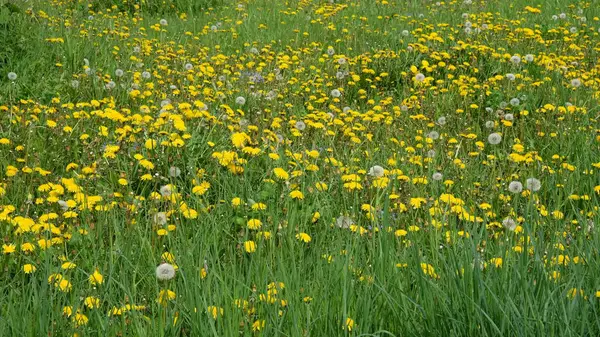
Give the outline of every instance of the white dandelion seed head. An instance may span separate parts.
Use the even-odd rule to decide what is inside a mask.
[[[466,27],[464,30],[465,33],[467,34],[471,34],[472,30],[470,27]]]
[[[138,46],[134,46],[133,48],[133,52],[135,53],[139,53],[141,50],[142,49]]]
[[[351,111],[351,107],[347,106],[345,107],[344,107],[342,111],[344,112],[342,113],[347,113]]]
[[[483,30],[487,30],[489,27],[489,25],[485,23],[481,25],[481,29]]]
[[[16,80],[17,78],[17,74],[14,72],[9,72],[7,75],[8,79],[12,81]]]
[[[407,110],[409,109],[408,106],[403,104],[402,106],[401,104],[400,110],[403,112],[409,111]]]
[[[411,33],[407,30],[403,30],[401,33],[404,37],[408,37],[410,34]]]
[[[375,165],[371,167],[368,172],[368,175],[379,178],[379,177],[383,177],[384,173],[384,168],[378,165]]]
[[[486,121],[485,126],[487,128],[493,128],[495,126],[495,122],[493,121]]]
[[[512,114],[505,114],[504,117],[505,120],[509,121],[513,121],[514,119],[514,115]]]
[[[492,113],[494,111],[493,108],[489,107],[486,107],[485,110],[487,113]]]
[[[552,20],[556,21],[557,19],[558,21],[558,16],[556,15],[552,15]]]
[[[338,64],[342,65],[346,64],[346,59],[342,57],[343,58],[340,58],[337,60]]]
[[[186,63],[184,67],[187,71],[188,69],[188,71],[193,69],[193,65],[190,63]]]
[[[461,17],[463,18],[461,19],[466,19],[464,20],[468,19],[469,15],[468,13],[462,13]]]
[[[235,100],[235,103],[239,105],[244,105],[246,103],[246,99],[242,96],[238,96]]]
[[[434,131],[430,131],[427,135],[427,137],[431,139],[436,140],[440,137],[439,133],[437,131],[433,130]]]
[[[570,33],[575,34],[577,32],[577,28],[576,27],[572,27],[569,29]]]
[[[500,110],[501,109],[505,109],[508,105],[508,103],[503,101],[499,103]]]
[[[161,263],[156,269],[156,276],[159,281],[167,281],[173,279],[175,276],[175,270],[174,266],[168,263]]]
[[[508,186],[508,190],[512,193],[518,193],[522,192],[523,188],[523,186],[521,182],[517,181],[511,181]]]
[[[503,218],[502,224],[504,227],[505,228],[510,231],[515,231],[515,230],[517,226],[516,222],[512,218],[508,217],[504,219]]]
[[[470,28],[472,27],[472,23],[470,21],[466,21],[464,24],[465,27]]]
[[[165,26],[169,23],[167,21],[166,19],[162,19],[159,21],[160,25]]]
[[[333,47],[329,47],[327,50],[327,54],[330,56],[333,56],[335,53],[335,49]]]
[[[295,128],[300,131],[301,131],[305,130],[306,126],[306,124],[302,121],[297,121],[295,124]]]
[[[437,119],[437,124],[441,126],[445,125],[447,121],[445,116],[442,116]]]
[[[435,172],[432,176],[432,179],[435,181],[441,181],[443,178],[443,174],[439,172]]]
[[[337,98],[339,98],[341,95],[341,91],[337,89],[332,89],[330,93],[332,97]]]
[[[525,56],[525,60],[528,62],[533,62],[534,60],[534,55],[530,54],[528,54]]]
[[[338,71],[336,74],[336,79],[341,80],[345,77],[344,73],[342,71]]]
[[[564,13],[560,13],[558,17],[561,19],[566,19],[567,15]]]
[[[499,144],[502,140],[502,136],[498,133],[493,133],[488,136],[488,142],[493,145],[495,145]]]
[[[511,81],[513,81],[517,78],[516,77],[514,74],[510,73],[507,73],[509,74],[506,74],[506,78]]]
[[[124,75],[124,71],[121,69],[116,69],[115,71],[115,75],[118,77],[122,77]]]
[[[512,98],[509,102],[511,106],[516,106],[520,105],[520,101],[519,98]]]
[[[421,73],[419,73],[415,75],[415,80],[419,82],[423,82],[425,79],[425,75]]]
[[[427,152],[427,157],[430,158],[434,158],[436,155],[437,154],[435,150],[432,149]]]
[[[170,185],[163,185],[165,186],[161,186],[160,190],[160,194],[164,197],[170,197],[172,194],[172,189]]]
[[[71,86],[74,88],[78,88],[80,84],[81,83],[77,80],[72,80],[71,82]]]
[[[153,215],[153,222],[158,225],[165,225],[167,222],[167,216],[165,212],[159,212]]]
[[[354,220],[349,217],[345,216],[339,216],[336,220],[336,226],[340,228],[346,229],[350,227],[351,225],[355,224]]]
[[[580,84],[582,84],[580,79],[576,78],[574,79],[572,79],[570,83],[571,83],[572,86],[576,88],[580,86],[582,85]]]
[[[150,79],[151,77],[151,73],[147,71],[143,71],[145,72],[142,72],[141,77],[142,75],[142,78],[146,79]]]
[[[540,190],[541,188],[541,183],[538,179],[531,177],[526,180],[526,185],[527,189],[533,192],[536,192]]]
[[[521,58],[517,55],[513,55],[510,59],[511,63],[512,63],[516,65],[517,65],[521,62]]]
[[[169,169],[169,176],[175,178],[180,176],[181,174],[181,169],[177,167],[173,166],[172,165]]]

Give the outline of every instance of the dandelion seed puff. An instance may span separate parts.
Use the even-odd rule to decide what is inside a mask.
[[[472,23],[470,21],[466,21],[464,24],[465,27],[470,28],[472,27]]]
[[[175,178],[180,176],[181,174],[181,169],[177,168],[179,167],[171,166],[169,169],[169,176]]]
[[[433,150],[429,150],[427,153],[427,157],[430,158],[434,158],[436,155],[436,151],[432,149]]]
[[[467,34],[471,34],[472,31],[470,27],[466,27],[464,30],[465,33]]]
[[[532,177],[533,178],[528,178],[526,181],[526,186],[528,190],[535,192],[539,191],[541,188],[541,184],[540,180],[537,179]]]
[[[331,47],[330,46],[327,50],[327,54],[330,56],[333,56],[335,53],[335,49]]]
[[[442,116],[438,118],[437,123],[437,124],[441,126],[445,125],[447,121],[446,122],[446,117]]]
[[[110,81],[105,85],[106,89],[112,89],[116,87],[116,83],[114,81]]]
[[[346,64],[346,59],[344,58],[340,58],[337,60],[338,64],[342,65]]]
[[[560,19],[566,19],[567,15],[564,13],[560,13],[559,16]]]
[[[153,222],[158,225],[165,225],[167,222],[167,217],[165,212],[159,212],[153,215]]]
[[[481,29],[483,30],[487,30],[489,27],[489,25],[485,23],[481,25]]]
[[[306,126],[306,124],[302,121],[297,121],[295,124],[295,128],[300,131],[301,131],[305,130]]]
[[[62,209],[64,211],[68,210],[69,207],[66,201],[62,200],[59,200],[58,203],[59,205]]]
[[[383,177],[384,173],[384,168],[378,165],[375,165],[370,168],[368,172],[368,175],[379,178],[379,177]]]
[[[575,34],[577,32],[577,28],[575,27],[571,27],[569,30],[571,34]]]
[[[495,122],[493,121],[486,121],[485,126],[487,128],[493,128],[495,126]]]
[[[408,37],[410,34],[411,33],[407,30],[403,30],[401,33],[404,37]]]
[[[487,107],[485,108],[486,112],[491,113],[493,113],[494,109],[493,111],[493,108],[489,107]]]
[[[432,179],[436,181],[439,181],[443,179],[443,174],[439,172],[435,172],[432,176]]]
[[[514,115],[512,114],[505,114],[504,117],[505,120],[509,121],[513,121],[514,119]]]
[[[520,105],[520,100],[517,98],[512,98],[509,102],[511,106],[516,106]]]
[[[461,17],[466,20],[467,18],[468,20],[469,14],[468,13],[462,13]]]
[[[556,15],[552,15],[552,20],[556,21],[556,19],[557,21],[559,17]]]
[[[142,49],[138,46],[134,46],[133,51],[135,53],[139,53],[141,50]]]
[[[330,93],[332,97],[337,98],[338,98],[342,95],[341,94],[340,90],[336,89],[333,89]]]
[[[503,101],[499,103],[500,110],[501,109],[505,109],[508,105],[508,103]]]
[[[116,69],[115,71],[115,75],[118,77],[122,77],[124,75],[124,71],[121,69]]]
[[[219,28],[215,25],[212,25],[211,27],[211,31],[216,32],[218,29]]]
[[[9,72],[7,75],[8,79],[12,81],[16,80],[17,78],[17,74],[14,72]]]
[[[159,21],[160,25],[165,26],[168,24],[166,19],[162,19]]]
[[[142,77],[142,78],[146,79],[150,79],[151,77],[151,76],[150,72],[146,71],[144,71],[144,73],[143,71],[141,75]]]
[[[72,80],[71,82],[71,86],[76,89],[77,88],[79,87],[80,83],[78,80]]]
[[[173,279],[175,276],[175,270],[174,266],[168,263],[161,263],[156,269],[156,276],[159,281],[167,281]]]
[[[517,226],[516,222],[512,218],[508,217],[502,221],[502,225],[508,230],[511,231],[515,231],[515,230]]]
[[[506,78],[511,81],[513,81],[517,78],[516,77],[514,74],[510,73],[507,73],[509,74],[506,74]]]
[[[350,112],[351,108],[347,106],[343,108],[343,113],[347,113]]]
[[[431,139],[436,140],[438,139],[440,135],[439,134],[437,131],[432,131],[427,134],[427,137]]]
[[[509,183],[508,190],[512,193],[518,193],[522,192],[523,188],[523,186],[521,182],[517,181],[513,181]]]
[[[534,55],[530,54],[528,54],[525,56],[525,60],[528,62],[533,62],[534,60]]]
[[[184,67],[185,67],[186,71],[187,69],[188,71],[193,69],[193,65],[190,63],[186,63]]]
[[[333,113],[329,112],[328,111],[327,115],[330,120],[332,120],[336,117],[335,116]]]
[[[336,79],[341,80],[345,77],[344,73],[340,71],[339,70],[336,74]]]
[[[346,229],[350,227],[350,226],[354,224],[354,220],[346,216],[341,216],[336,219],[336,225],[337,227]]]
[[[425,75],[421,73],[419,73],[415,75],[415,80],[419,82],[423,82],[425,79]]]
[[[521,58],[517,55],[513,55],[510,59],[511,63],[515,64],[516,65],[520,64],[521,60]]]
[[[403,104],[400,108],[402,112],[404,112],[408,111],[409,107],[408,109],[408,106]]]
[[[240,105],[244,105],[246,103],[246,99],[244,97],[240,96],[238,96],[235,100],[236,104]]]
[[[571,85],[576,88],[580,86],[581,86],[581,80],[577,78],[571,80]]]
[[[488,136],[488,142],[493,145],[495,145],[499,144],[502,140],[502,136],[498,133],[493,133]]]
[[[170,185],[165,185],[160,188],[160,194],[164,197],[170,197],[172,194],[172,189]]]

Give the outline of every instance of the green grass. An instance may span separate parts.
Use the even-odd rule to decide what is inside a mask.
[[[0,2],[0,235],[2,242],[0,289],[0,336],[254,336],[596,336],[600,334],[598,234],[600,179],[600,130],[598,126],[600,12],[591,1],[481,1],[465,2],[379,1],[155,1],[40,1]],[[540,191],[512,194],[507,188],[511,181],[525,182],[532,176],[542,181]],[[162,261],[177,265],[176,277],[167,281],[156,280],[155,269]],[[511,65],[510,56],[533,54],[536,60]],[[386,168],[381,179],[367,174],[375,164]],[[353,219],[349,229],[336,226],[341,215]],[[502,133],[501,144],[489,145],[488,134]],[[515,232],[501,225],[508,216],[517,222]],[[260,219],[261,229],[248,228],[249,219]],[[103,276],[101,284],[89,281],[95,270]],[[154,221],[158,212],[166,212],[167,224]],[[290,177],[277,178],[274,168],[283,168]],[[166,290],[174,292],[174,299],[159,301]],[[415,81],[416,72],[428,77],[422,84]],[[472,22],[472,34],[465,33],[465,20]],[[302,191],[303,199],[293,199],[291,192]],[[160,196],[170,184],[173,196]],[[582,79],[582,86],[574,88],[571,79]],[[442,181],[432,179],[435,172],[443,173]],[[301,241],[301,233],[309,234],[310,242]],[[334,88],[342,92],[340,99],[332,96]],[[168,174],[177,167],[181,176]],[[519,97],[519,106],[507,104]],[[440,137],[426,138],[434,130]]]

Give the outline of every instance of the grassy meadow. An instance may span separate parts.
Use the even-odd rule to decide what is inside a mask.
[[[600,6],[593,0],[442,0],[0,0],[0,336],[545,336],[600,336]]]

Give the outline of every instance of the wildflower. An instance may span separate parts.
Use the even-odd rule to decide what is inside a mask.
[[[22,266],[23,271],[27,274],[30,274],[36,271],[37,269],[35,265],[31,264],[26,264]]]
[[[441,126],[446,124],[446,117],[442,116],[437,119],[437,124]]]
[[[167,222],[167,218],[166,213],[162,212],[157,212],[153,217],[153,222],[158,225],[165,225]]]
[[[349,330],[347,331],[351,332],[355,325],[355,323],[353,319],[349,317],[345,320],[343,327],[344,330]]]
[[[181,169],[177,168],[179,167],[171,166],[169,169],[169,176],[175,178],[180,176],[181,174]]]
[[[71,82],[71,86],[76,89],[77,88],[79,87],[80,83],[78,80],[72,80]]]
[[[312,239],[311,236],[306,233],[300,233],[296,235],[296,239],[297,239],[305,243],[309,243]]]
[[[528,54],[525,56],[525,60],[528,62],[533,62],[534,60],[534,55],[530,54]]]
[[[415,75],[415,80],[418,82],[423,82],[425,79],[425,75],[421,73],[419,73]]]
[[[282,168],[278,167],[273,169],[273,172],[278,179],[283,180],[288,180],[289,178],[289,174]]]
[[[370,168],[368,172],[368,175],[378,178],[383,177],[384,175],[384,168],[378,165],[375,165]]]
[[[579,87],[582,84],[580,79],[576,78],[571,80],[571,85],[575,88]]]
[[[159,21],[160,25],[165,26],[167,25],[167,21],[166,19],[162,19]]]
[[[17,79],[17,74],[14,72],[9,72],[7,76],[9,80],[13,81]]]
[[[517,98],[513,98],[508,102],[513,106],[518,106],[520,104],[520,100]]]
[[[523,188],[523,186],[521,182],[517,181],[513,181],[509,183],[508,190],[512,193],[518,193],[522,192]]]
[[[498,133],[493,133],[488,136],[488,142],[493,145],[496,145],[500,143],[502,139],[502,136]]]
[[[172,194],[172,189],[171,185],[165,185],[160,188],[160,193],[162,196],[167,198],[171,196]]]
[[[103,283],[104,279],[103,280],[103,276],[97,269],[89,276],[89,280],[90,284],[95,285],[99,285]]]
[[[304,195],[301,191],[297,190],[293,190],[295,191],[290,192],[290,197],[293,199],[301,200],[304,199]]]
[[[262,226],[262,222],[258,219],[249,219],[247,223],[247,227],[252,230],[257,230],[261,228]]]
[[[295,123],[295,128],[300,131],[302,131],[306,128],[306,124],[304,122],[300,121],[299,121]]]
[[[341,94],[340,90],[336,89],[333,89],[330,93],[332,97],[337,98],[338,98],[342,95]]]
[[[533,192],[536,192],[540,190],[541,186],[541,181],[535,178],[528,178],[526,181],[526,185],[527,189]]]
[[[124,71],[121,69],[116,69],[115,71],[115,75],[118,77],[122,77],[124,75]]]
[[[511,73],[507,73],[509,74],[506,74],[506,78],[510,81],[514,81],[516,78],[517,77],[513,74]]]
[[[351,225],[355,224],[354,220],[346,216],[341,216],[336,219],[336,225],[337,227],[346,229],[350,227]]]
[[[157,302],[162,305],[165,306],[167,305],[168,301],[173,300],[176,298],[176,293],[173,291],[164,289],[160,291],[157,300]]]
[[[240,105],[244,105],[246,103],[246,99],[244,97],[240,96],[235,99],[236,104]]]
[[[436,181],[441,181],[443,178],[443,174],[439,172],[435,172],[432,176],[432,179]]]
[[[224,309],[219,307],[213,306],[208,306],[207,309],[208,314],[214,318],[212,319],[216,319],[219,317],[217,316],[222,316],[224,313]]]
[[[485,126],[487,128],[493,128],[495,126],[495,122],[491,121],[486,121]]]
[[[517,226],[516,222],[511,218],[509,216],[502,221],[502,225],[507,229],[510,231],[515,231],[515,230]]]
[[[244,248],[247,253],[254,253],[256,250],[256,244],[255,242],[250,240],[251,241],[245,241],[244,244]]]
[[[517,55],[513,55],[510,59],[511,63],[515,64],[513,65],[517,65],[521,62],[521,58]]]
[[[161,263],[156,269],[156,276],[159,281],[167,281],[173,279],[175,276],[175,270],[174,266],[168,263]]]

